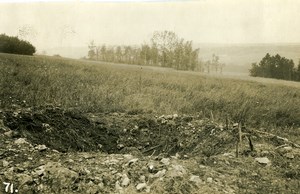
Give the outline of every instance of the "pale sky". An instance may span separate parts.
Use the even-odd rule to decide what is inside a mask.
[[[38,2],[28,2],[20,1],[16,2],[0,1],[0,33],[22,37],[32,42],[39,50],[53,47],[86,46],[90,40],[94,40],[98,44],[140,44],[149,40],[153,32],[159,30],[170,30],[187,40],[192,40],[197,43],[300,43],[300,0],[209,0],[187,1],[169,1],[139,2],[135,1],[127,2],[103,2],[70,0],[52,2],[48,1]]]

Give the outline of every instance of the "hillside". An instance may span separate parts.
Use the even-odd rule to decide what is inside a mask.
[[[196,48],[200,48],[200,58],[205,61],[210,60],[213,54],[220,56],[220,61],[226,63],[226,68],[225,66],[224,72],[239,73],[248,73],[248,70],[253,62],[259,62],[268,52],[272,55],[278,54],[284,57],[295,60],[294,61],[297,65],[300,58],[300,44],[213,44],[201,43],[197,43],[193,46]],[[53,55],[58,54],[64,57],[72,58],[77,59],[87,56],[88,47],[81,47],[69,48],[66,47],[62,48],[57,48],[45,49],[48,55],[52,56]]]
[[[220,77],[192,72],[182,72],[164,68],[142,67],[134,65],[116,64],[67,59],[55,57],[27,56],[0,54],[0,181],[9,183],[14,193],[166,193],[295,193],[299,190],[300,171],[298,162],[300,157],[300,90],[299,83],[268,79],[242,79],[230,76]],[[1,184],[0,191],[5,191],[5,185]]]
[[[287,58],[295,60],[294,61],[296,65],[300,59],[300,44],[243,44],[239,45],[239,44],[234,45],[204,44],[205,45],[198,44],[197,46],[201,48],[200,53],[200,57],[204,60],[210,60],[213,53],[220,56],[220,61],[224,62],[227,66],[223,71],[232,72],[248,73],[248,69],[250,68],[252,63],[259,62],[268,52],[272,55],[278,54]]]

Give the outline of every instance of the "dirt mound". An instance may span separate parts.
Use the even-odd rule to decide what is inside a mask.
[[[94,114],[85,114],[72,110],[65,110],[58,107],[41,107],[39,108],[16,109],[14,110],[2,111],[1,116],[6,126],[15,132],[14,137],[23,137],[36,144],[44,144],[48,147],[64,152],[69,151],[93,151],[100,150],[109,153],[117,153],[138,152],[146,155],[161,154],[172,155],[176,153],[188,154],[196,154],[200,152],[207,156],[218,154],[230,149],[234,146],[233,141],[234,136],[231,130],[226,130],[221,126],[199,116],[181,115],[163,115],[159,117],[149,114],[132,115],[124,113]]]
[[[255,149],[250,156],[241,154],[239,158],[235,157],[236,126],[230,125],[226,128],[214,122],[197,115],[167,115],[157,116],[149,114],[143,114],[133,115],[125,113],[113,113],[83,114],[77,111],[50,106],[35,108],[16,108],[12,110],[0,110],[0,181],[13,184],[21,193],[138,193],[143,192],[160,193],[296,193],[299,189],[299,168],[300,146],[283,138],[266,132],[260,131],[256,138],[253,133],[253,142]],[[245,140],[240,153],[247,153],[248,146]],[[4,184],[0,188],[4,192]]]
[[[109,152],[113,152],[116,147],[116,143],[118,136],[112,128],[108,129],[99,125],[95,126],[95,123],[90,122],[86,117],[75,111],[67,111],[57,107],[49,107],[45,108],[37,108],[33,109],[29,108],[25,109],[19,109],[12,111],[3,111],[2,115],[5,125],[15,132],[15,136],[20,137],[24,137],[36,144],[44,144],[49,147],[63,152],[70,151],[85,151],[98,150],[100,146],[103,151]],[[99,145],[100,141],[102,145]]]

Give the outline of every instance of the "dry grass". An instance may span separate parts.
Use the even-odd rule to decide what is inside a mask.
[[[112,112],[116,111],[136,113],[143,112],[153,112],[157,114],[188,113],[196,113],[209,117],[213,116],[215,120],[224,121],[227,116],[233,123],[244,119],[246,124],[254,126],[272,126],[291,127],[300,125],[300,88],[278,84],[262,83],[254,81],[225,78],[219,78],[212,76],[200,75],[196,73],[184,73],[166,69],[152,68],[133,66],[117,65],[65,59],[50,57],[30,57],[0,54],[0,82],[1,90],[0,97],[1,103],[0,107],[7,108],[14,104],[21,104],[29,106],[39,106],[49,104],[59,105],[65,108],[75,108],[85,112]]]

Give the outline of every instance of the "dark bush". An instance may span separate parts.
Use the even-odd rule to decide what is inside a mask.
[[[293,60],[282,57],[278,54],[274,56],[271,56],[268,52],[265,57],[258,63],[260,64],[254,63],[253,62],[251,69],[249,70],[251,76],[258,77],[274,78],[279,79],[287,80],[300,81],[300,60],[299,63],[298,68],[296,68],[294,63]]]
[[[18,37],[8,36],[4,34],[0,34],[0,52],[5,53],[17,54],[28,55],[33,55],[36,51],[35,47],[30,43],[28,41],[20,40]]]

